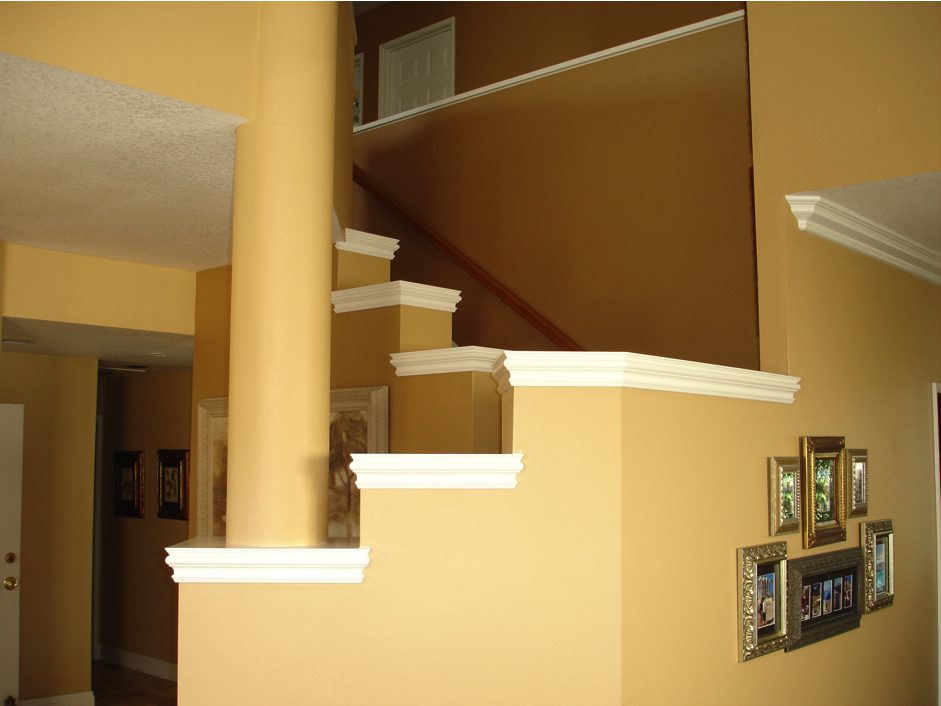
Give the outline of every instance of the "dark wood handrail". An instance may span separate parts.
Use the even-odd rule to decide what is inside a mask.
[[[384,204],[406,223],[413,227],[425,238],[450,259],[531,325],[562,350],[580,351],[584,349],[469,256],[446,239],[412,213],[379,185],[361,168],[354,163],[353,168],[353,181]]]

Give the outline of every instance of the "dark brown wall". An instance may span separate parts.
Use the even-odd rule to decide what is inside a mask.
[[[357,43],[355,51],[364,53],[364,123],[376,120],[378,113],[378,46],[383,43],[451,17],[455,18],[455,93],[461,93],[568,60],[743,8],[739,2],[391,2],[356,17]]]
[[[751,368],[758,368],[757,307],[750,167],[751,163],[744,22],[736,23],[521,85],[354,136],[354,161],[405,205],[483,265],[587,350],[623,350]],[[485,320],[489,333],[457,343],[514,347],[507,320]],[[354,215],[354,226],[382,234],[382,219],[373,206]],[[408,263],[419,251],[402,249],[393,264],[393,276],[425,267]],[[458,311],[475,306],[466,296]]]

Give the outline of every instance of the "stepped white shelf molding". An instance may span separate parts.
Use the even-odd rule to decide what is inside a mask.
[[[920,244],[899,233],[819,195],[811,193],[785,195],[800,229],[876,259],[937,284],[941,284],[941,253]]]
[[[396,371],[396,375],[401,377],[408,376],[448,373],[473,372],[492,373],[503,351],[496,349],[474,346],[448,348],[395,353],[390,354],[391,362]]]
[[[456,312],[456,305],[461,300],[460,291],[405,281],[395,281],[384,283],[334,291],[330,297],[336,313],[340,313],[392,306],[404,305],[448,312]]]
[[[791,404],[799,387],[800,378],[777,374],[633,353],[591,352],[533,352],[505,351],[493,373],[502,394],[513,387],[625,387],[737,398]]]
[[[356,474],[356,484],[361,489],[511,489],[516,487],[518,474],[523,468],[523,453],[511,454],[352,454],[351,470]]]
[[[198,537],[167,548],[166,563],[173,569],[173,580],[178,583],[351,584],[362,583],[365,568],[369,563],[370,547],[325,546],[321,547],[240,547],[226,546],[223,537]]]
[[[399,246],[399,240],[348,228],[345,231],[345,240],[334,243],[337,250],[355,253],[390,260],[394,259],[395,253]]]

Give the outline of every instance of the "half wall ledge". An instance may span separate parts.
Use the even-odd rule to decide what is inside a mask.
[[[645,389],[791,404],[800,388],[800,378],[784,375],[718,365],[632,353],[610,352],[560,352],[504,351],[493,372],[501,394],[514,387],[616,387]]]
[[[278,584],[362,584],[365,568],[369,563],[370,547],[339,546],[299,547],[248,547],[226,546],[224,537],[197,537],[167,548],[166,562],[173,571],[172,579],[178,583],[249,583]]]

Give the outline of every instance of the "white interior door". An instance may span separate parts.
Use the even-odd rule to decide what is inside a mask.
[[[19,642],[19,584],[22,470],[23,448],[24,406],[16,404],[0,404],[0,563],[0,575],[3,581],[3,588],[0,592],[0,624],[3,628],[0,643],[0,699],[18,698]]]
[[[454,92],[454,17],[380,45],[380,97],[379,114],[380,118],[386,117],[452,96]]]

